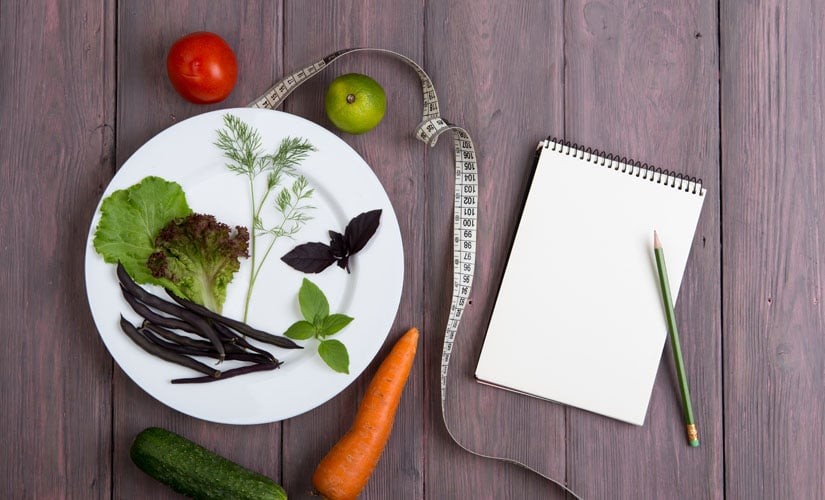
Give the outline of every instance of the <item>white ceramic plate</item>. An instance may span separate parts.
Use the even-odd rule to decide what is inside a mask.
[[[284,136],[306,137],[317,149],[299,168],[314,188],[312,219],[292,241],[284,237],[276,243],[256,282],[247,322],[260,329],[279,334],[301,317],[296,295],[305,276],[318,285],[329,299],[331,312],[341,312],[356,319],[334,337],[346,345],[350,358],[349,374],[335,373],[317,355],[317,340],[301,341],[304,350],[286,350],[260,343],[284,363],[278,370],[249,374],[208,384],[172,385],[170,379],[200,375],[189,369],[161,360],[143,351],[122,332],[118,324],[121,313],[135,325],[141,321],[121,296],[113,264],[107,264],[93,248],[92,240],[99,218],[99,204],[92,221],[86,248],[85,271],[87,295],[96,326],[111,355],[130,378],[153,397],[178,411],[209,421],[234,424],[252,424],[279,421],[313,409],[338,394],[362,372],[379,350],[396,315],[403,282],[403,250],[398,222],[387,195],[369,166],[350,146],[325,129],[303,118],[277,111],[243,108],[209,112],[176,124],[151,139],[128,160],[110,182],[101,200],[116,190],[132,186],[151,174],[180,183],[194,212],[212,214],[229,225],[250,226],[248,179],[228,171],[220,150],[213,143],[225,113],[233,113],[262,132],[264,150],[273,151]],[[304,275],[283,263],[279,258],[298,244],[311,241],[329,242],[327,231],[333,229],[342,233],[348,221],[361,212],[382,208],[379,228],[365,248],[350,260],[351,275],[334,264],[319,274]],[[249,275],[249,261],[245,258],[228,291],[223,313],[230,317],[242,319],[243,301]],[[163,296],[160,288],[149,285],[148,290]],[[227,361],[222,368],[230,368],[240,363]],[[275,221],[274,208],[270,209],[269,221]]]

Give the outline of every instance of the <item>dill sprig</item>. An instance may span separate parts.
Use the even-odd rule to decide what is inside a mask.
[[[318,150],[307,140],[302,138],[287,137],[282,140],[274,153],[267,154],[263,151],[261,135],[257,130],[234,115],[226,114],[224,118],[224,128],[217,130],[218,139],[214,144],[220,149],[227,160],[226,166],[231,172],[248,177],[252,212],[250,247],[251,272],[244,305],[243,321],[247,320],[249,304],[257,277],[276,241],[282,237],[293,237],[311,217],[307,212],[315,207],[308,203],[314,193],[305,177],[297,173],[297,167],[313,152]],[[273,205],[279,221],[274,225],[267,228],[261,214],[267,200],[272,193],[278,191]],[[268,243],[265,251],[259,261],[256,252],[259,237],[268,237]],[[255,179],[266,172],[266,181],[264,191],[256,196]],[[290,187],[281,185],[291,179]]]
[[[305,213],[309,210],[316,208],[308,203],[314,193],[314,189],[310,188],[305,177],[299,175],[290,187],[292,189],[282,188],[276,198],[276,209],[281,216],[281,224],[266,231],[276,237],[280,237],[284,236],[291,237],[297,233],[305,222],[312,218]]]
[[[265,157],[262,153],[261,134],[234,115],[228,114],[223,117],[226,128],[218,130],[218,139],[214,144],[223,151],[225,157],[232,162],[225,164],[229,170],[239,174],[245,174],[253,178],[264,169]]]

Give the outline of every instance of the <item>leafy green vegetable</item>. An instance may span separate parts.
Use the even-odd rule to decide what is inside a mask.
[[[101,203],[101,217],[95,232],[93,243],[95,250],[109,263],[121,262],[128,273],[137,283],[168,285],[165,281],[153,277],[146,265],[148,257],[155,251],[155,238],[160,230],[175,218],[186,216],[192,212],[187,203],[185,195],[180,185],[151,175],[140,182],[126,189],[115,191]]]
[[[307,321],[315,324],[319,324],[319,320],[322,320],[329,315],[329,304],[324,294],[318,286],[305,278],[299,291],[299,303],[302,314]]]
[[[316,327],[311,323],[300,319],[288,328],[284,335],[289,338],[296,340],[306,340],[316,336]]]
[[[325,337],[336,333],[348,325],[354,318],[341,314],[333,314],[326,317],[323,321],[320,330]]]
[[[296,235],[310,218],[308,211],[314,208],[307,203],[314,193],[305,177],[299,175],[296,169],[315,148],[307,139],[287,137],[281,141],[277,150],[271,154],[264,153],[260,133],[235,115],[227,114],[223,117],[225,126],[217,131],[218,138],[215,143],[229,162],[225,165],[231,172],[248,177],[252,218],[250,226],[252,230],[250,249],[251,257],[250,278],[245,299],[243,321],[247,319],[250,301],[256,280],[277,239]],[[275,192],[274,207],[280,221],[273,226],[266,226],[263,220],[262,211],[266,201]],[[259,237],[268,238],[268,245],[260,259],[256,250]],[[256,193],[255,180],[260,174],[266,174],[266,184],[261,193]],[[280,187],[285,178],[293,179],[291,187]]]
[[[306,340],[314,337],[320,341],[318,352],[323,361],[334,370],[341,373],[348,373],[349,358],[347,350],[344,344],[337,340],[329,340],[325,338],[335,334],[352,322],[354,318],[341,314],[329,314],[329,302],[319,287],[309,280],[304,278],[298,294],[299,305],[304,319],[293,323],[283,335],[296,340]]]
[[[221,312],[226,296],[226,289],[240,266],[239,258],[248,256],[249,233],[245,227],[237,226],[233,229],[227,225],[216,220],[213,215],[192,214],[187,216],[173,220],[162,229],[155,240],[156,251],[148,258],[147,266],[155,278],[168,280],[174,284],[183,296],[216,312]]]
[[[337,340],[322,340],[319,345],[318,350],[320,357],[336,372],[348,374],[349,357],[348,352],[344,344]]]

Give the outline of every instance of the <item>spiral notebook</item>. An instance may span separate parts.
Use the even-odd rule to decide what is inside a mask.
[[[549,138],[539,145],[535,170],[477,365],[476,378],[480,382],[587,410],[637,425],[643,424],[667,333],[666,320],[658,283],[653,246],[653,232],[656,228],[664,245],[671,287],[676,301],[706,191],[701,181]],[[691,325],[681,325],[682,343],[690,343]]]

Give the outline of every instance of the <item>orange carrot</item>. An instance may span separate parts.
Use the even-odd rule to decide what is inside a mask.
[[[380,458],[391,433],[396,411],[406,381],[411,369],[416,351],[419,334],[417,328],[410,328],[396,343],[376,372],[359,407],[355,420],[351,428],[321,461],[312,478],[313,485],[317,492],[331,500],[344,500],[355,499],[367,483]]]

